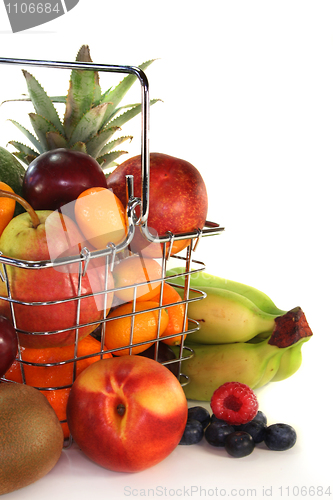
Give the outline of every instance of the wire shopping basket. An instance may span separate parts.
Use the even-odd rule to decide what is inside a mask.
[[[46,368],[61,365],[71,365],[72,377],[68,384],[51,387],[36,387],[43,391],[56,391],[70,388],[77,375],[78,363],[87,358],[104,357],[126,348],[131,356],[137,346],[152,348],[152,357],[173,371],[183,386],[190,381],[181,373],[181,363],[193,355],[193,351],[184,344],[184,338],[200,328],[198,322],[187,317],[187,309],[189,302],[204,299],[205,293],[190,287],[190,275],[205,269],[204,263],[193,259],[193,253],[202,237],[221,233],[224,229],[216,223],[207,221],[204,228],[191,232],[153,236],[148,228],[150,159],[149,154],[149,84],[145,73],[138,67],[76,62],[65,62],[0,58],[0,64],[27,66],[38,66],[52,69],[85,70],[136,75],[141,87],[141,197],[134,197],[133,176],[126,176],[127,202],[126,210],[128,225],[125,239],[117,245],[110,242],[104,249],[93,251],[85,246],[76,254],[55,259],[34,261],[14,259],[0,253],[0,301],[6,306],[18,334],[19,344],[17,359],[20,369],[22,383],[28,383],[26,370],[30,366]],[[118,292],[129,287],[115,287],[112,281],[112,274],[117,263],[131,255],[129,246],[136,231],[141,231],[148,243],[159,243],[161,247],[161,274],[157,279],[149,281],[151,286],[158,285],[159,293],[159,304],[147,310],[158,314],[157,335],[153,340],[142,342],[134,342],[133,336],[135,317],[143,311],[136,311],[136,299],[146,282],[138,283],[132,286],[133,309],[125,315],[114,314],[110,318],[110,311],[117,311],[117,305],[110,301]],[[161,347],[160,324],[161,320],[163,289],[168,280],[182,277],[185,281],[183,286],[173,284],[179,291],[185,311],[182,331],[162,338],[166,340],[180,335],[179,354],[171,359],[160,359],[159,352]],[[43,283],[42,277],[48,272],[65,272],[68,268],[75,277],[75,292],[69,297],[40,296],[37,300],[21,299],[15,294],[10,276],[14,276],[16,271],[26,273],[30,282]],[[73,356],[61,362],[39,363],[24,360],[23,352],[26,345],[37,339],[49,346],[59,337],[72,339]],[[22,328],[20,317],[34,317],[42,311],[44,316],[61,315],[63,310],[70,310],[72,314],[72,321],[70,325],[44,331]],[[105,344],[105,333],[107,322],[129,316],[131,323],[130,343],[115,349],[108,349]],[[79,341],[87,331],[100,341],[100,349],[93,353],[80,357],[78,350]],[[189,244],[182,254],[171,255],[173,241],[188,240]],[[99,270],[101,278],[99,288],[85,286],[87,280],[91,279],[92,268]],[[98,305],[99,314],[91,318],[85,313],[92,302]],[[182,264],[182,271],[172,275],[173,263]],[[8,378],[2,377],[1,382],[10,382]]]

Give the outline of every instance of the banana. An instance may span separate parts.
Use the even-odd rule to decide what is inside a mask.
[[[227,381],[240,381],[255,389],[263,386],[269,382],[283,380],[296,372],[302,364],[302,346],[313,335],[301,307],[286,311],[278,308],[266,294],[252,287],[234,281],[228,280],[202,272],[190,273],[190,298],[198,296],[194,289],[203,291],[206,295],[205,300],[188,302],[188,317],[199,321],[200,329],[187,336],[184,344],[194,352],[194,356],[190,357],[182,362],[181,371],[191,381],[183,387],[187,398],[196,400],[209,401],[215,389]],[[176,286],[185,286],[185,276],[174,277],[187,271],[180,267],[167,271],[168,282]],[[177,346],[174,350],[177,356]]]
[[[186,345],[194,350],[194,356],[190,359],[182,361],[181,372],[185,375],[190,378],[190,382],[184,388],[185,396],[189,399],[204,401],[210,401],[214,391],[225,382],[236,381],[246,384],[251,388],[255,388],[260,382],[264,374],[269,359],[277,354],[278,347],[268,345],[268,339],[256,344],[246,343],[223,344],[217,345],[205,345],[186,342]]]
[[[204,300],[189,302],[188,307],[188,316],[200,323],[200,329],[192,333],[190,341],[202,344],[215,344],[241,342],[247,342],[254,338],[261,340],[269,337],[273,331],[275,318],[287,316],[288,312],[278,308],[267,295],[253,287],[202,272],[190,273],[190,298],[197,296],[195,289],[203,291],[206,295]],[[176,275],[185,273],[185,268],[178,267],[167,271],[170,284],[185,286],[185,276],[171,277]]]
[[[270,338],[254,343],[249,342],[214,345],[204,345],[185,341],[186,346],[191,348],[194,352],[194,357],[182,361],[181,372],[189,378],[191,382],[183,387],[187,399],[203,401],[210,401],[213,393],[220,385],[230,381],[237,381],[245,384],[254,389],[261,387],[271,381],[283,379],[293,374],[299,367],[299,358],[293,353],[300,352],[302,345],[309,340],[312,333],[306,332],[306,336],[301,337],[295,342],[280,348],[274,339],[274,333]],[[284,367],[279,376],[280,362],[286,355]],[[177,346],[173,346],[173,351],[178,355]],[[291,357],[286,357],[288,352],[292,353]],[[185,358],[188,353],[183,350]],[[287,337],[291,336],[288,332]]]
[[[229,280],[203,272],[196,272],[190,275],[190,287],[201,289],[202,286],[207,287],[221,288],[222,289],[237,293],[245,297],[251,301],[260,309],[265,312],[276,316],[285,314],[286,311],[279,309],[267,295],[253,287],[244,284]],[[185,273],[185,268],[181,267],[177,267],[167,271],[167,276],[170,277],[169,282],[184,286],[185,278],[181,276],[173,278],[172,276]]]
[[[273,382],[285,380],[294,374],[300,367],[302,363],[302,350],[301,352],[302,345],[301,343],[297,343],[290,349],[283,353],[279,364],[279,368],[271,380]]]
[[[281,360],[285,354],[291,350],[291,348],[284,352],[278,352],[269,359],[267,363],[266,368],[260,380],[255,387],[256,389],[265,385],[272,381],[275,376],[279,370]]]
[[[271,381],[277,381],[285,379],[297,371],[300,366],[302,345],[313,335],[301,308],[297,307],[284,315],[275,318],[275,327],[269,338],[265,339],[255,338],[248,342],[243,342],[224,344],[201,344],[192,342],[192,336],[188,336],[185,341],[185,345],[193,350],[194,356],[183,361],[181,367],[182,373],[190,379],[189,384],[184,386],[184,391],[187,398],[196,400],[209,401],[215,389],[224,383],[230,381],[238,381],[248,385],[253,389],[259,388]],[[173,347],[175,354],[179,355],[177,347]],[[187,357],[186,351],[183,356]]]
[[[200,286],[200,290],[204,292],[207,296],[202,300],[188,303],[188,317],[197,321],[201,328],[191,334],[191,342],[206,344],[217,344],[226,343],[245,342],[260,334],[267,338],[273,331],[275,324],[275,315],[264,312],[260,309],[248,298],[233,291],[220,288]],[[190,291],[189,296],[193,298],[198,295]]]

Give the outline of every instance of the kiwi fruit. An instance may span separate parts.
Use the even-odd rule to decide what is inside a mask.
[[[44,395],[38,390],[33,387],[24,384],[10,383],[0,383],[0,495],[17,490],[35,482],[43,477],[55,466],[61,455],[64,442],[64,437],[61,425],[53,409]]]

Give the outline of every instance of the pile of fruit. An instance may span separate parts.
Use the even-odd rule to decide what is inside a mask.
[[[140,112],[142,105],[118,106],[136,78],[129,74],[114,88],[102,93],[96,71],[74,69],[71,74],[67,97],[50,98],[31,73],[23,72],[35,112],[29,114],[34,134],[15,122],[34,147],[11,141],[15,154],[0,147],[0,445],[1,456],[0,494],[20,488],[45,475],[59,459],[64,438],[73,438],[88,457],[100,465],[112,470],[130,472],[142,470],[163,460],[186,437],[188,420],[187,399],[210,401],[216,390],[225,382],[242,383],[253,389],[275,380],[281,380],[295,373],[301,362],[301,347],[312,334],[301,308],[283,312],[263,293],[250,287],[202,273],[191,274],[190,297],[185,300],[182,291],[185,283],[186,268],[174,268],[166,273],[166,255],[174,256],[190,245],[189,234],[197,235],[205,226],[209,202],[204,181],[196,168],[187,161],[159,153],[150,153],[150,189],[148,221],[140,225],[141,154],[116,165],[115,160],[126,152],[113,150],[130,137],[109,140],[125,122]],[[25,458],[24,453],[40,439],[49,458],[36,454],[20,483],[15,480],[15,469]],[[89,47],[83,46],[76,57],[79,62],[90,62]],[[183,388],[179,381],[181,356],[192,355],[181,364],[182,372],[191,381]],[[60,120],[54,102],[65,103],[64,119]],[[133,175],[133,194],[128,200],[127,177]],[[26,419],[17,424],[23,406],[26,412]],[[198,330],[189,328],[190,319],[202,327]],[[158,236],[168,236],[168,242],[160,243]],[[153,62],[149,61],[139,67],[144,70]],[[184,233],[186,238],[171,238]]]
[[[216,447],[224,448],[228,454],[236,458],[240,458],[250,455],[258,444],[264,443],[268,449],[278,451],[286,451],[295,445],[297,438],[295,429],[288,424],[278,423],[267,426],[267,417],[262,411],[258,410],[259,404],[256,396],[252,389],[246,385],[238,382],[227,382],[214,391],[210,403],[212,416],[205,407],[197,406],[189,408],[186,426],[181,440],[179,444],[184,445],[198,444],[204,438],[209,445]]]

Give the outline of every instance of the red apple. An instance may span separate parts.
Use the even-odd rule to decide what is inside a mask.
[[[170,230],[173,234],[196,231],[203,228],[207,217],[208,201],[206,187],[202,177],[198,170],[190,162],[160,153],[150,153],[150,186],[148,226],[152,235],[164,236]],[[126,205],[126,175],[134,175],[134,195],[141,198],[141,156],[139,155],[125,161],[112,172],[107,179],[107,186],[113,189],[114,194]],[[137,230],[131,243],[130,247],[133,252],[140,252],[151,257],[161,257],[161,246],[157,244],[151,244],[142,236],[141,232]],[[179,240],[174,242],[172,250],[173,255],[189,245],[189,240]]]
[[[67,422],[73,438],[86,456],[99,465],[108,469],[121,472],[135,472],[144,470],[162,461],[176,448],[184,432],[188,411],[184,392],[178,380],[166,367],[151,359],[133,355],[100,360],[84,370],[75,381],[70,392],[67,408]]]
[[[23,268],[7,265],[7,271],[12,299],[23,302],[24,303],[13,303],[20,345],[33,348],[69,346],[75,342],[76,328],[75,330],[78,303],[75,298],[78,294],[79,281],[78,274],[78,262],[72,264],[41,268]],[[37,227],[33,226],[30,213],[26,212],[12,219],[3,232],[0,238],[0,250],[5,256],[22,261],[51,261],[56,264],[57,258],[80,254],[84,239],[77,226],[71,219],[56,211],[36,211],[38,222]],[[104,297],[103,293],[105,271],[104,266],[91,259],[81,282],[80,325],[78,337],[82,339],[95,329],[98,323],[103,319]],[[1,297],[7,297],[7,288],[5,283],[0,279],[0,314],[12,318],[9,302],[1,299]],[[112,272],[108,272],[108,289],[113,288]],[[113,293],[109,293],[107,303],[108,310],[111,306]],[[48,301],[56,303],[48,305]],[[97,323],[89,325],[90,321]]]

